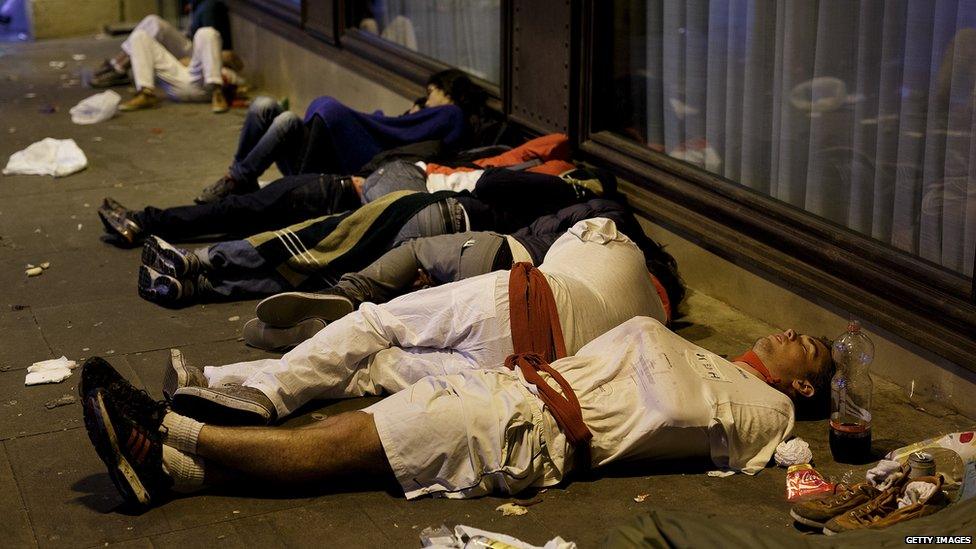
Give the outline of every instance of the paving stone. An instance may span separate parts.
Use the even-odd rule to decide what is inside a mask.
[[[27,547],[36,546],[33,530],[28,519],[27,511],[20,494],[6,451],[6,446],[1,446],[0,451],[0,509],[3,513],[3,520],[0,520],[0,539],[5,547]]]
[[[23,488],[23,495],[38,543],[42,547],[77,547],[99,545],[109,542],[150,536],[171,530],[164,509],[152,509],[140,514],[133,514],[133,510],[122,506],[122,502],[102,463],[93,449],[84,429],[72,429],[6,441],[5,445],[18,482]]]
[[[355,506],[355,498],[336,498],[301,507],[238,520],[231,523],[238,534],[246,541],[248,546],[302,546],[315,545],[337,547],[385,547],[395,545],[395,540],[375,524]],[[407,547],[419,547],[419,539],[414,536]]]
[[[4,371],[17,370],[24,370],[34,362],[51,358],[51,352],[40,329],[34,321],[33,316],[29,308],[17,310],[10,310],[10,306],[18,306],[18,304],[12,304],[0,303],[0,307],[8,309],[0,312],[0,331],[3,335],[3,343],[0,347],[0,370]]]
[[[89,347],[93,355],[103,355],[111,351],[121,354],[175,347],[197,343],[238,339],[244,319],[252,318],[255,302],[244,302],[198,305],[179,310],[167,309],[140,299],[135,293],[123,289],[120,296],[107,300],[34,309],[34,314],[55,354],[63,349],[74,350]],[[234,316],[241,318],[237,321],[227,321]]]
[[[73,375],[60,383],[29,386],[24,386],[25,370],[19,370],[0,373],[0,392],[3,396],[0,402],[0,440],[68,429],[83,427],[82,414],[77,388],[80,377],[81,360],[78,369],[74,370]],[[134,375],[124,357],[110,357],[110,363],[126,377]],[[64,396],[69,396],[75,399],[74,403],[49,409],[44,404],[58,399]]]

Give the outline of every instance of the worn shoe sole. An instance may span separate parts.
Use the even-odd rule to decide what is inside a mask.
[[[166,306],[171,306],[178,303],[181,290],[179,282],[172,278],[163,276],[159,273],[154,274],[151,268],[143,265],[139,268],[138,291],[140,297],[154,303]]]
[[[798,515],[795,511],[791,510],[790,515],[795,521],[800,523],[804,525],[816,528],[824,528],[826,522],[818,522]]]
[[[149,504],[151,499],[148,491],[139,478],[134,469],[124,456],[109,414],[104,402],[103,391],[97,390],[86,398],[87,402],[84,408],[86,429],[98,454],[108,469],[109,475],[117,489],[126,501],[137,503],[144,506]]]
[[[177,390],[184,387],[193,386],[197,386],[199,379],[203,374],[187,364],[180,350],[176,349],[170,349],[170,367],[165,371],[162,390],[164,397],[168,400],[172,400]]]
[[[343,297],[331,294],[322,294],[298,292],[285,292],[267,298],[258,303],[256,310],[256,315],[260,320],[273,327],[289,327],[311,318],[318,318],[328,322],[332,322],[354,311],[355,307],[349,300]]]
[[[171,403],[173,411],[205,423],[211,423],[221,425],[269,425],[273,412],[251,400],[233,397],[213,390],[207,387],[182,387],[175,391]]]
[[[264,350],[275,351],[285,351],[290,349],[310,338],[327,325],[325,321],[319,318],[310,318],[302,321],[293,326],[286,328],[275,327],[255,318],[246,322],[243,328],[243,339],[247,345]]]
[[[142,264],[150,267],[162,274],[178,278],[186,274],[187,267],[186,262],[182,256],[177,250],[170,246],[155,235],[150,235],[145,239],[141,258]]]

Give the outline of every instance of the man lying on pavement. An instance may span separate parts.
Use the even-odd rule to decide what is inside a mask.
[[[794,426],[794,407],[805,407],[827,391],[833,368],[828,349],[822,342],[790,330],[759,339],[748,353],[730,362],[681,338],[655,319],[637,316],[588,343],[571,356],[561,357],[558,324],[534,343],[517,342],[515,348],[537,350],[510,356],[503,367],[461,368],[446,372],[434,360],[426,364],[428,376],[389,390],[394,394],[362,411],[344,413],[308,427],[221,427],[178,414],[130,385],[100,358],[90,359],[84,366],[80,387],[88,432],[113,481],[127,501],[145,505],[161,503],[171,491],[190,491],[232,480],[267,481],[273,487],[318,483],[326,490],[342,481],[365,483],[378,479],[396,480],[408,500],[427,495],[455,498],[475,497],[491,493],[514,494],[526,488],[554,486],[574,471],[629,460],[666,460],[708,458],[718,467],[752,474],[762,469]],[[361,394],[357,387],[345,387],[334,396]],[[530,325],[534,334],[546,331],[543,323]]]
[[[552,244],[579,221],[595,217],[612,219],[620,231],[632,239],[645,256],[648,271],[663,303],[667,319],[672,319],[671,311],[678,307],[684,296],[684,288],[674,259],[663,247],[646,236],[633,214],[619,202],[603,199],[592,199],[539,218],[526,227],[508,235],[487,231],[474,231],[412,239],[389,251],[364,269],[343,275],[335,285],[318,293],[284,292],[262,300],[256,307],[257,318],[249,320],[243,328],[243,338],[248,345],[264,349],[285,351],[311,337],[329,323],[354,311],[363,303],[385,303],[410,291],[457,281],[499,270],[509,270],[514,263],[526,262],[540,266]]]

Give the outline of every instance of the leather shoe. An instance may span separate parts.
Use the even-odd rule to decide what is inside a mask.
[[[144,235],[144,231],[135,218],[133,212],[129,210],[113,199],[105,198],[102,205],[97,212],[107,233],[114,236],[127,246],[131,246],[140,242]]]

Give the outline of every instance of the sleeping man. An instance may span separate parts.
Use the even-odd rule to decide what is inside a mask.
[[[85,363],[80,387],[89,435],[120,492],[129,501],[145,504],[160,501],[170,490],[190,490],[239,476],[274,481],[277,485],[382,478],[396,479],[408,499],[429,495],[462,498],[558,484],[573,470],[629,459],[711,458],[718,466],[754,474],[792,429],[794,405],[822,395],[831,375],[830,356],[822,342],[788,331],[762,339],[732,363],[685,341],[662,325],[664,312],[639,250],[606,219],[582,220],[553,245],[538,271],[519,263],[510,272],[500,271],[403,296],[383,305],[366,304],[332,324],[281,358],[196,370],[176,360],[164,391],[171,395],[173,410],[132,387],[105,362],[96,358]],[[296,429],[274,427],[240,428],[217,424],[265,423],[286,416],[311,399],[352,397],[385,393],[392,395],[364,410],[338,415],[312,427]]]

